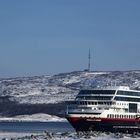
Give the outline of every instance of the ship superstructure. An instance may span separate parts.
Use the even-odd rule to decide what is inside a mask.
[[[69,102],[69,105],[67,106],[66,117],[67,119],[76,130],[77,131],[88,131],[92,130],[99,131],[110,131],[112,132],[117,131],[126,132],[130,133],[135,131],[140,132],[140,91],[134,90],[130,90],[130,87],[121,86],[119,87],[109,87],[101,89],[85,89],[81,90],[77,96],[74,101]]]

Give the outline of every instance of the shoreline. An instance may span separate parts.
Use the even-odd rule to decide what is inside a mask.
[[[92,131],[94,132],[90,133],[92,132],[83,134],[81,133],[77,134],[76,132],[55,132],[55,133],[53,132],[45,131],[41,133],[34,133],[26,132],[28,133],[22,132],[18,133],[14,132],[0,132],[0,139],[11,140],[11,139],[18,140],[22,139],[23,140],[28,140],[32,139],[37,140],[44,140],[48,139],[57,140],[76,140],[80,139],[85,140],[109,140],[107,139],[114,140],[118,140],[116,139],[125,140],[136,140],[140,137],[139,136],[138,134],[130,134],[114,133],[107,133]]]

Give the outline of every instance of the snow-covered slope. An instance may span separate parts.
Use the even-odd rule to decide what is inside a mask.
[[[129,71],[121,72],[123,71],[103,72],[93,72],[77,71],[79,72],[64,73],[56,75],[50,76],[44,76],[24,77],[14,78],[4,79],[0,79],[0,97],[7,97],[12,101],[16,101],[17,103],[24,104],[22,103],[29,104],[41,104],[56,103],[65,101],[73,99],[81,88],[86,88],[91,87],[95,88],[96,87],[103,87],[111,85],[127,85],[131,87],[133,89],[140,89],[140,71]]]

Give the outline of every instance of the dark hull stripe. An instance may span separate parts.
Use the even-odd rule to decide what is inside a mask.
[[[113,121],[135,121],[140,122],[140,118],[103,118],[89,117],[65,117],[72,121],[83,120],[83,119],[87,120],[90,119],[94,121],[95,120],[99,120],[104,121],[102,120],[106,120],[110,121],[108,120]]]
[[[126,132],[131,133],[136,132],[140,132],[140,120],[138,119],[139,120],[133,119],[129,119],[129,122],[128,119],[122,119],[118,118],[120,119],[112,118],[113,119],[109,118],[88,118],[72,117],[67,117],[67,119],[70,123],[75,129],[77,131],[87,131],[91,130],[96,131],[102,131],[119,132]]]
[[[102,113],[98,113],[86,112],[87,113],[83,112],[69,112],[69,114],[77,114],[81,113],[79,114],[89,115],[87,114],[98,115]]]

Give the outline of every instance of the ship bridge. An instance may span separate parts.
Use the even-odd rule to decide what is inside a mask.
[[[113,96],[114,97],[116,90],[112,89],[114,90],[109,90],[105,89],[107,90],[81,90],[77,96],[76,99],[77,101],[84,100],[93,100],[91,101],[96,100],[110,100],[108,101],[112,100]]]

